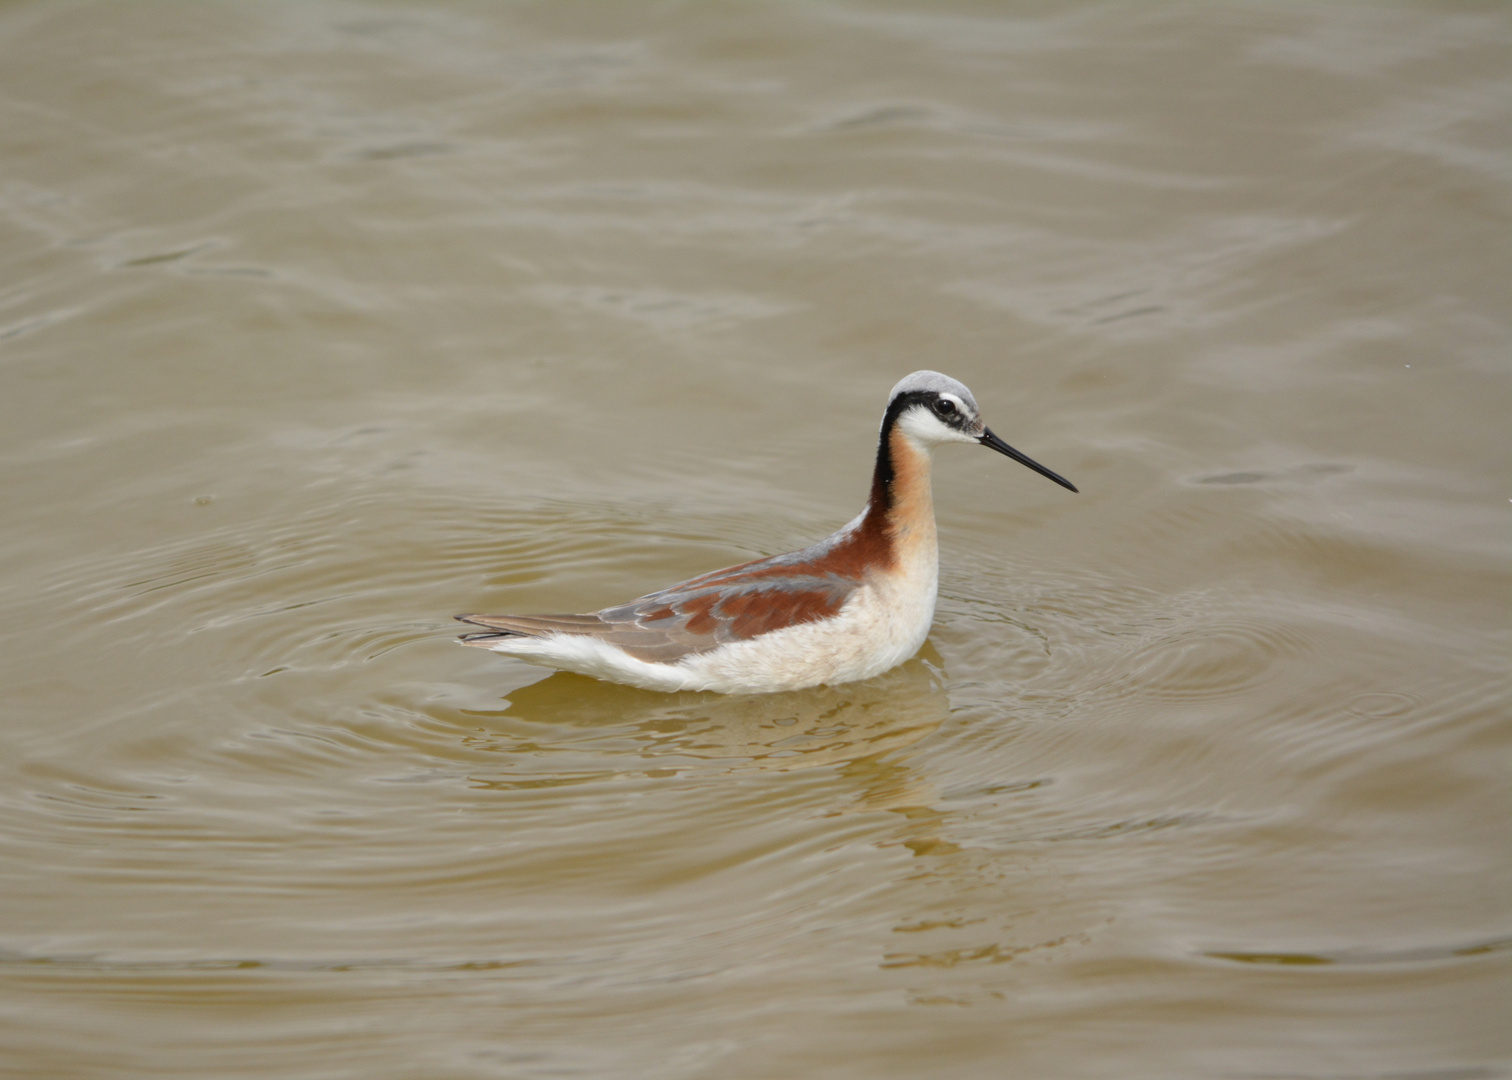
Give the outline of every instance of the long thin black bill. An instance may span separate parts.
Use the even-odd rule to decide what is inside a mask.
[[[1069,481],[1018,451],[1002,440],[989,429],[985,429],[978,440],[981,444],[1007,456],[1057,483],[1073,492],[1078,492],[1077,488]]]

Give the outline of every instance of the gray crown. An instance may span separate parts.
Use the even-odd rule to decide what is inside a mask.
[[[905,377],[894,386],[889,397],[890,401],[902,394],[920,391],[932,391],[938,393],[951,393],[960,399],[969,406],[973,414],[979,414],[979,408],[970,390],[962,383],[941,373],[929,370],[919,370]]]

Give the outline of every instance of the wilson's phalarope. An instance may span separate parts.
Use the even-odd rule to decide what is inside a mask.
[[[962,383],[936,372],[919,370],[894,386],[883,418],[870,497],[865,510],[837,532],[807,548],[714,571],[595,613],[572,615],[458,615],[459,620],[488,629],[461,636],[461,642],[529,661],[657,691],[708,690],[726,693],[774,692],[867,679],[909,659],[922,645],[932,624],[938,585],[937,541],[930,480],[932,447],[947,442],[979,443],[1006,455],[1074,492],[1076,486],[1008,445],[983,424],[974,396]]]

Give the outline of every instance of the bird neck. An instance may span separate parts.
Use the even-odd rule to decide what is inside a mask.
[[[874,537],[889,554],[888,562],[894,566],[922,559],[932,561],[937,557],[936,529],[932,500],[930,451],[898,426],[890,415],[880,435],[871,493],[860,530]]]

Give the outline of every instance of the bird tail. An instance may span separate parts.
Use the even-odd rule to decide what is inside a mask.
[[[499,615],[465,614],[454,616],[458,621],[487,628],[483,631],[467,633],[459,636],[460,643],[487,648],[494,643],[511,637],[538,638],[554,633],[583,635],[605,630],[604,621],[595,615]]]

